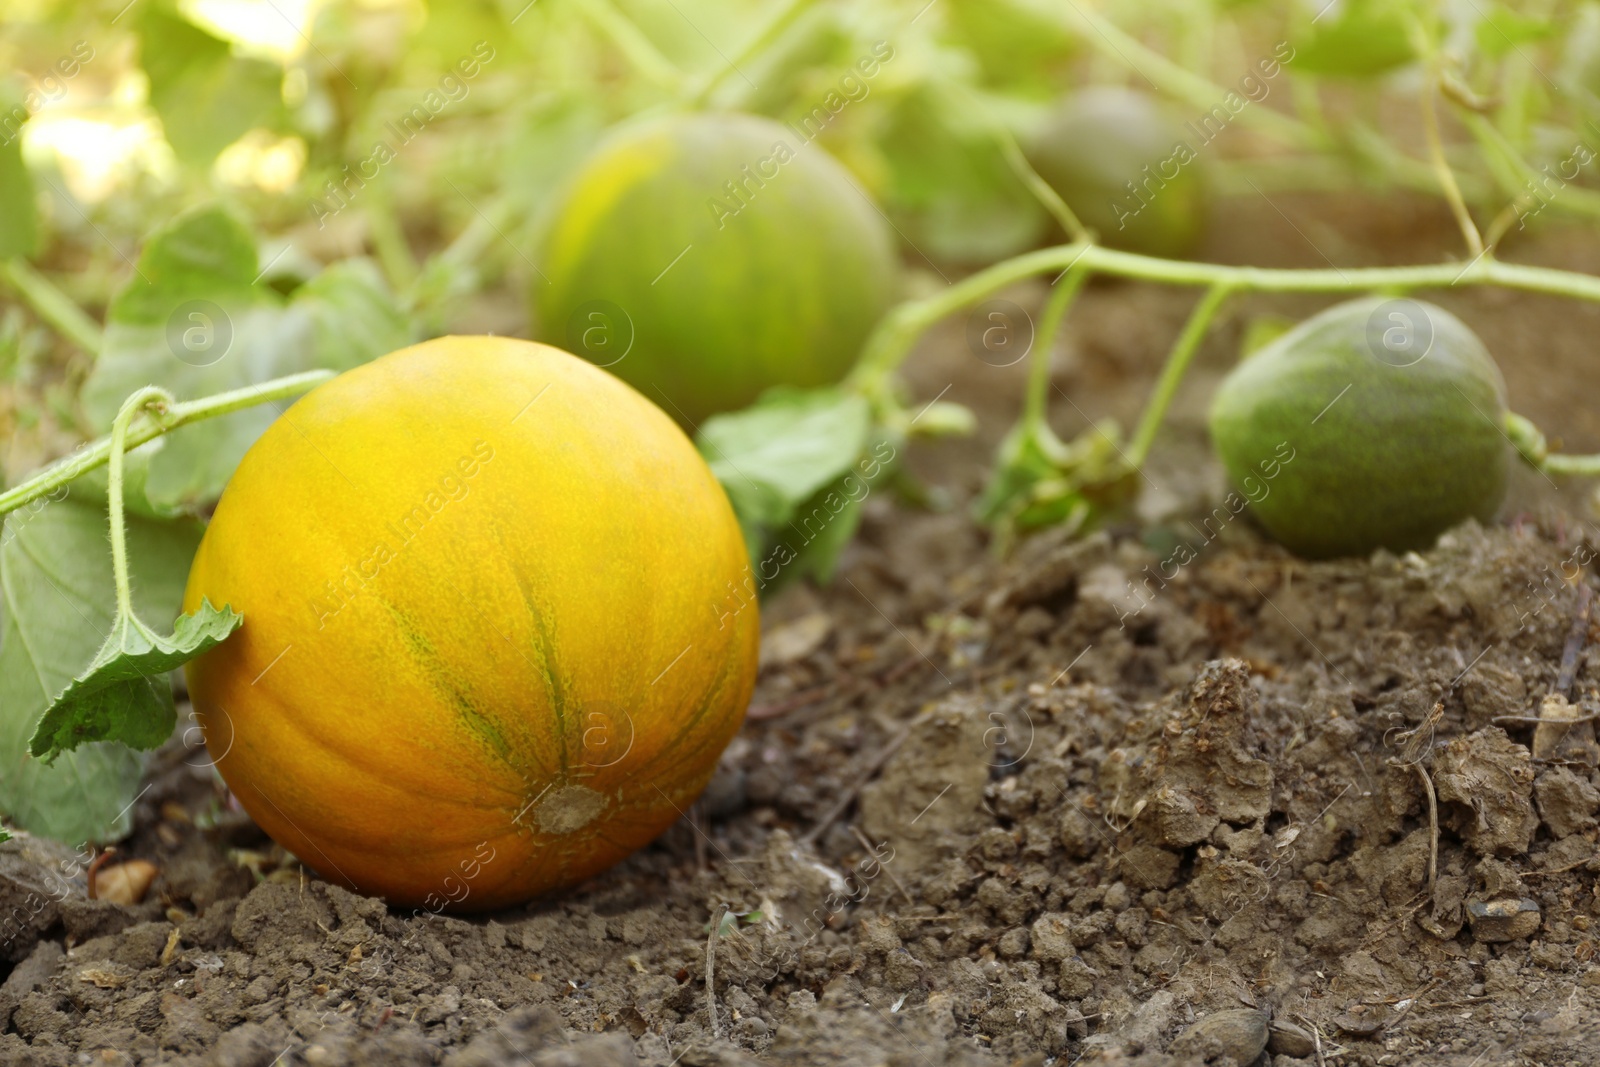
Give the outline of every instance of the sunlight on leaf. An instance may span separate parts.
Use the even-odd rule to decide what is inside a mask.
[[[254,127],[273,125],[281,118],[283,69],[276,63],[235,55],[230,44],[152,1],[144,6],[136,23],[140,44],[141,62],[149,81],[150,102],[160,116],[167,141],[181,160],[197,166],[208,165],[223,148]]]

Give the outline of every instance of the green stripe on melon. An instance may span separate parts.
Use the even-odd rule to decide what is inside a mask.
[[[600,363],[648,395],[679,421],[694,425],[709,415],[744,407],[774,385],[819,386],[838,381],[853,364],[869,332],[897,294],[899,265],[883,216],[839,163],[791,129],[762,118],[736,114],[689,114],[626,125],[606,140],[569,180],[544,238],[534,293],[540,337]],[[594,336],[612,346],[574,343],[597,301],[621,309],[627,319]],[[614,362],[618,343],[629,340],[627,355]]]

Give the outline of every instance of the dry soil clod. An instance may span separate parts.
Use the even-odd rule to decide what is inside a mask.
[[[1466,905],[1468,920],[1476,939],[1485,942],[1503,942],[1519,940],[1530,937],[1538,930],[1541,922],[1541,909],[1536,901],[1526,898],[1488,901],[1468,901]]]
[[[1267,1049],[1275,1055],[1286,1056],[1292,1059],[1301,1059],[1312,1056],[1318,1048],[1314,1035],[1309,1031],[1293,1023],[1280,1019],[1276,1019],[1269,1025]]]
[[[1269,1039],[1269,1020],[1265,1013],[1252,1009],[1237,1009],[1213,1013],[1200,1020],[1179,1034],[1172,1044],[1171,1052],[1194,1062],[1223,1067],[1246,1067],[1254,1063],[1267,1047]]]

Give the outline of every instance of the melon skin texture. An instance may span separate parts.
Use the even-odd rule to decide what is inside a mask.
[[[272,837],[328,880],[401,906],[462,912],[504,907],[595,875],[659,835],[696,799],[740,724],[755,681],[759,627],[757,606],[729,593],[749,581],[746,548],[725,494],[678,425],[631,388],[584,361],[546,346],[503,338],[447,337],[398,351],[344,374],[301,398],[253,445],[225,490],[193,564],[184,605],[229,604],[244,616],[240,631],[187,666],[189,689],[213,760],[236,797]]]
[[[532,293],[540,338],[589,358],[631,383],[685,425],[695,426],[710,414],[744,408],[772,385],[811,387],[836,383],[854,363],[867,337],[898,292],[898,261],[885,219],[847,172],[821,146],[768,119],[727,113],[679,115],[623,126],[602,143],[569,180],[543,237]]]
[[[1124,88],[1097,87],[1082,90],[1065,99],[1034,137],[1027,156],[1036,170],[1070,207],[1079,220],[1109,247],[1164,258],[1183,258],[1194,251],[1204,230],[1206,192],[1194,137],[1147,96]]]
[[[1448,528],[1467,519],[1492,521],[1504,498],[1512,453],[1502,430],[1506,406],[1502,374],[1481,341],[1454,315],[1435,305],[1372,296],[1326,309],[1243,360],[1219,386],[1209,415],[1211,436],[1235,487],[1269,535],[1299,555],[1311,559],[1365,555],[1380,547],[1398,552],[1428,548]],[[1414,348],[1399,353],[1387,350],[1379,339],[1408,321],[1431,331],[1432,344],[1419,359]]]

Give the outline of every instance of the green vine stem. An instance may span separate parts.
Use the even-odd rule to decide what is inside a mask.
[[[880,321],[846,383],[880,407],[893,407],[889,381],[922,333],[937,321],[1023,279],[1052,270],[1070,271],[1068,285],[1051,296],[1040,334],[1052,336],[1079,286],[1095,273],[1180,285],[1208,287],[1173,347],[1133,437],[1128,456],[1135,470],[1143,463],[1200,341],[1226,298],[1234,292],[1400,292],[1414,289],[1490,285],[1600,302],[1600,277],[1564,270],[1499,262],[1485,251],[1468,263],[1338,269],[1278,269],[1158,259],[1079,242],[1036,251],[998,263],[929,297],[899,304]],[[1552,475],[1600,476],[1600,455],[1548,454],[1543,434],[1524,417],[1508,413],[1504,429],[1526,461]],[[1043,386],[1038,383],[1042,357],[1031,370],[1025,424],[1042,417]]]
[[[1210,80],[1189,70],[1139,41],[1100,15],[1080,4],[1064,4],[1089,30],[1081,34],[1083,42],[1101,52],[1109,59],[1137,73],[1168,95],[1182,100],[1203,111],[1208,111],[1222,100],[1227,91]],[[1298,119],[1268,107],[1248,107],[1236,114],[1242,123],[1253,126],[1287,144],[1305,148],[1322,148],[1315,130]],[[1064,22],[1070,17],[1062,14]]]
[[[1436,90],[1437,72],[1430,77],[1422,92],[1420,109],[1430,161],[1438,177],[1440,190],[1465,241],[1470,255],[1477,256],[1484,252],[1485,246],[1480,232],[1475,222],[1446,156],[1439,126],[1436,102]]]
[[[657,85],[670,90],[680,89],[684,75],[675,64],[663,54],[632,20],[608,0],[588,0],[577,7],[580,13],[618,48],[638,72]]]
[[[0,517],[52,493],[87,472],[107,464],[115,453],[134,448],[187,424],[224,415],[265,402],[291,397],[305,392],[335,375],[330,370],[315,370],[272,380],[267,382],[190,401],[166,404],[164,412],[154,419],[125,427],[122,448],[115,448],[114,433],[90,443],[46,468],[24,482],[0,494]],[[121,500],[119,485],[111,488],[111,498]]]
[[[1237,113],[1237,119],[1288,146],[1317,153],[1340,152],[1356,166],[1405,188],[1432,195],[1440,193],[1433,166],[1400,151],[1360,120],[1349,120],[1337,131],[1320,122],[1317,114],[1300,98],[1293,116],[1269,107],[1250,106]],[[1167,95],[1205,112],[1216,106],[1229,90],[1150,48],[1100,15],[1079,4],[1070,4],[1071,12],[1059,15],[1064,26],[1076,18],[1083,42]],[[1475,176],[1457,175],[1457,183],[1466,197],[1477,203],[1491,195],[1493,183],[1481,181]],[[1587,216],[1593,213],[1585,190],[1579,195],[1561,198],[1554,206],[1557,211]],[[1512,195],[1520,195],[1523,189],[1512,189]]]
[[[1071,208],[1049,183],[1031,165],[1011,132],[997,122],[994,126],[994,137],[1006,162],[1016,176],[1063,229],[1069,240],[1087,242],[1093,237]]]
[[[1023,417],[1024,424],[1031,427],[1043,426],[1046,421],[1051,356],[1060,326],[1073,302],[1087,280],[1087,272],[1069,269],[1064,279],[1058,282],[1048,298],[1034,343],[1029,372]]]
[[[33,310],[38,316],[63,336],[91,355],[99,355],[103,341],[100,327],[68,296],[21,258],[0,261],[0,274]]]
[[[739,49],[735,56],[715,71],[690,87],[686,94],[685,103],[694,108],[704,107],[730,74],[749,62],[772,45],[811,4],[814,0],[789,0],[763,23]]]
[[[1079,242],[1039,250],[998,263],[931,296],[899,305],[880,321],[848,383],[873,399],[884,397],[887,382],[924,330],[943,318],[1027,277],[1077,266],[1088,272],[1186,286],[1225,286],[1231,291],[1281,293],[1297,292],[1354,293],[1488,285],[1571,297],[1600,303],[1600,277],[1565,270],[1501,262],[1486,252],[1469,262],[1390,267],[1307,269],[1279,269],[1160,259]]]
[[[1544,460],[1538,465],[1538,469],[1552,475],[1571,476],[1600,477],[1600,454],[1576,455],[1554,453],[1546,456]]]
[[[1562,476],[1600,477],[1600,454],[1566,454],[1549,452],[1545,435],[1527,418],[1512,412],[1506,412],[1503,429],[1523,459],[1530,465],[1547,474]]]
[[[114,419],[109,439],[108,506],[113,573],[118,607],[118,618],[134,619],[127,559],[123,493],[123,472],[130,423],[136,414],[147,409],[160,426],[173,405],[173,397],[166,390],[153,386],[145,386],[126,398]]]
[[[1224,282],[1212,286],[1199,300],[1169,353],[1158,382],[1142,414],[1128,449],[1128,460],[1135,469],[1142,467],[1185,373],[1216,315],[1233,290]]]

